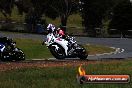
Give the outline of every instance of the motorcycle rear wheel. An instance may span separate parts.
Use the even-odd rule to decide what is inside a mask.
[[[87,59],[88,55],[88,54],[87,50],[81,45],[78,45],[78,47],[82,49],[78,50],[78,57],[82,60],[83,60]]]

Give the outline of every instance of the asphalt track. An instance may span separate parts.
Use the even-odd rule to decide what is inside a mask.
[[[97,38],[81,37],[76,37],[77,42],[81,44],[89,44],[102,45],[111,47],[115,47],[116,49],[116,51],[111,53],[100,54],[88,56],[88,58],[86,59],[93,60],[102,60],[117,59],[132,58],[132,39],[128,38]],[[42,40],[45,39],[46,36],[44,35],[31,34],[21,33],[17,34],[19,33],[0,32],[0,36],[5,36],[11,38],[22,38]],[[50,58],[53,59],[55,58]]]

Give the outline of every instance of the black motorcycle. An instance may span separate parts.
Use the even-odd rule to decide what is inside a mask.
[[[20,49],[16,47],[16,42],[15,42],[11,39],[6,38],[8,37],[3,37],[1,38],[0,39],[0,48],[3,48],[3,51],[0,52],[0,57],[1,61],[18,61],[25,60],[25,56],[24,52]],[[1,47],[2,46],[4,47]]]

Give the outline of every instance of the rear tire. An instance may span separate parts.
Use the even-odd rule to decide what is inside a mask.
[[[78,57],[82,60],[83,60],[87,59],[88,55],[88,53],[86,49],[81,45],[77,46],[83,49],[78,50]]]
[[[65,54],[65,51],[64,50],[63,47],[57,44],[52,44],[49,48],[51,53],[52,53],[52,54],[56,59],[65,59],[66,56]],[[57,46],[57,48],[55,46]],[[58,48],[58,49],[57,49]]]
[[[87,52],[83,51],[81,52],[82,54],[78,57],[82,60],[83,60],[87,59],[88,55]]]

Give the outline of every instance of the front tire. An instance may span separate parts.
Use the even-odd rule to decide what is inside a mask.
[[[57,44],[52,44],[49,48],[51,53],[52,53],[53,56],[57,59],[65,59],[66,55],[65,56],[65,52],[63,48],[63,47]]]
[[[18,49],[18,51],[14,51],[13,59],[16,61],[26,60],[25,59],[25,55],[21,49]]]

